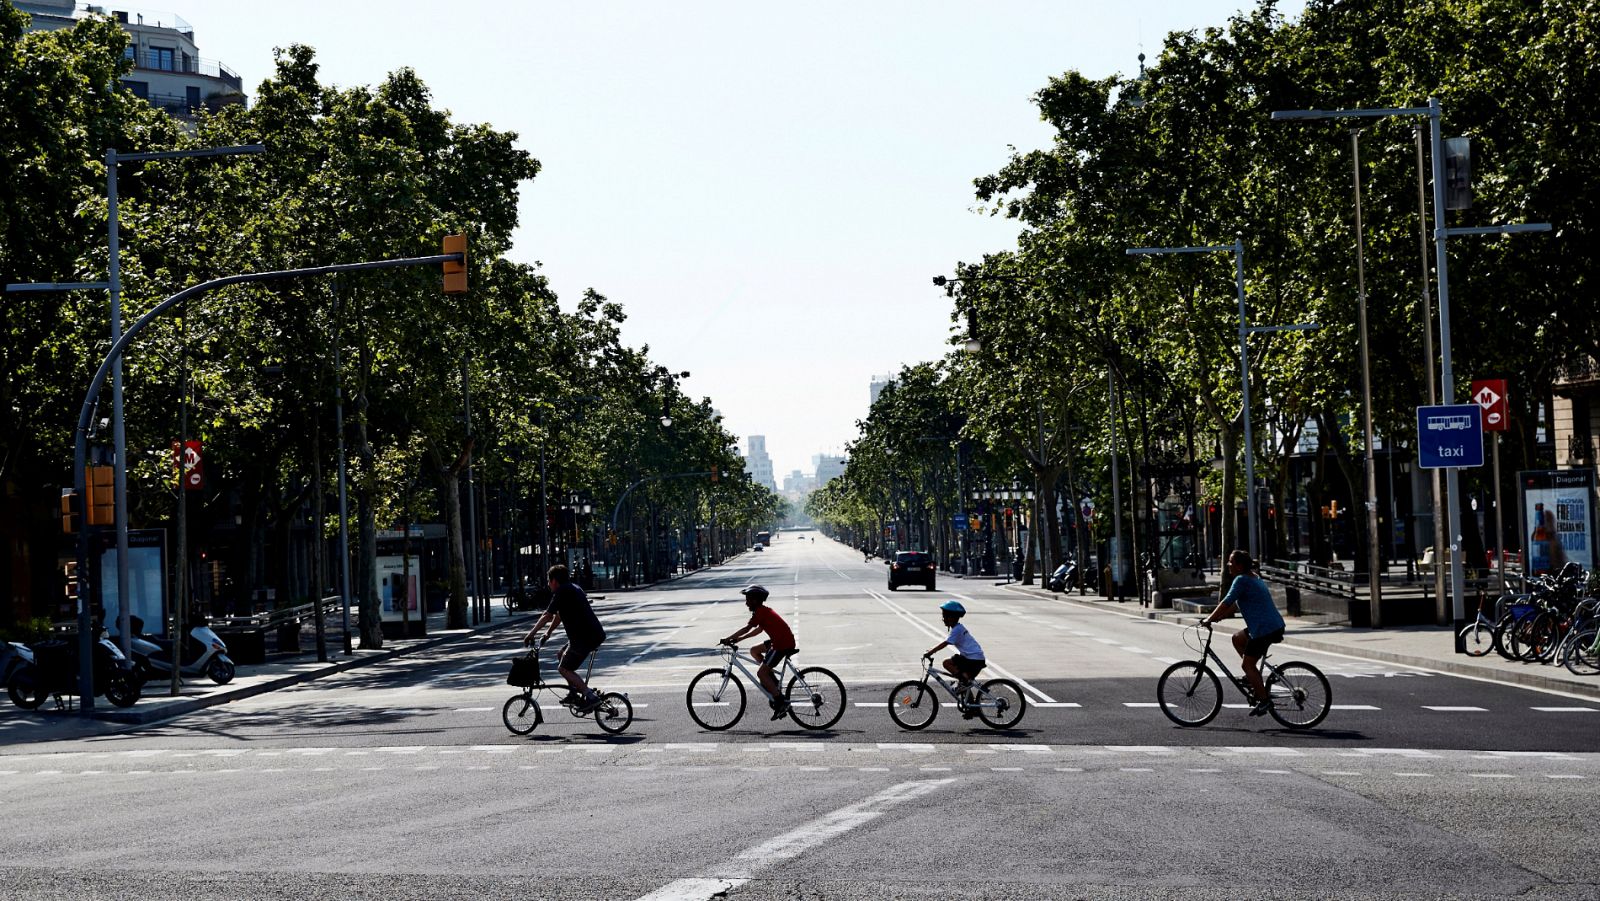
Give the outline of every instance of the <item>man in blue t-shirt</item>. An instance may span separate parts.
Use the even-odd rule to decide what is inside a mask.
[[[1254,573],[1255,563],[1246,551],[1235,550],[1229,555],[1228,567],[1234,581],[1218,606],[1202,623],[1207,626],[1230,617],[1237,611],[1245,620],[1246,628],[1233,635],[1233,643],[1241,657],[1246,678],[1254,693],[1252,717],[1266,714],[1270,702],[1259,667],[1259,661],[1270,645],[1283,640],[1285,624],[1264,581]]]

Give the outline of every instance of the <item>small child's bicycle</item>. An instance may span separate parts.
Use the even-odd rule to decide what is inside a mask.
[[[535,693],[544,690],[556,691],[567,688],[564,682],[546,683],[541,676],[538,657],[542,646],[537,645],[526,654],[512,659],[512,669],[507,679],[509,684],[521,687],[523,691],[507,700],[502,710],[503,720],[510,733],[521,736],[531,734],[544,719]],[[557,702],[576,718],[593,717],[597,726],[607,733],[616,734],[626,730],[633,722],[633,708],[626,694],[614,692],[597,692],[599,698],[589,706],[562,698]],[[587,682],[593,666],[595,654],[591,652],[584,677]]]
[[[1025,714],[1027,703],[1021,688],[1012,680],[1001,678],[963,687],[935,668],[932,656],[924,654],[923,658],[925,669],[921,679],[903,682],[894,688],[889,699],[889,713],[896,724],[905,729],[918,730],[925,728],[933,722],[939,707],[938,697],[929,683],[930,679],[941,687],[954,699],[957,710],[967,717],[976,716],[991,727],[1004,729],[1015,726]]]

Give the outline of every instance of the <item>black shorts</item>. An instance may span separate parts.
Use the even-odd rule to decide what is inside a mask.
[[[772,644],[770,640],[758,646],[763,656],[763,666],[775,671],[779,668],[783,659],[797,653],[797,648],[781,649],[772,648]]]
[[[602,641],[586,642],[571,638],[561,654],[559,663],[560,667],[572,671],[578,670],[589,656],[598,648]]]
[[[955,668],[969,680],[975,679],[986,666],[986,661],[982,659],[974,659],[958,654],[952,658]]]
[[[1264,655],[1270,645],[1280,642],[1284,639],[1284,630],[1281,628],[1258,637],[1252,636],[1246,642],[1243,655],[1249,657],[1258,658]]]

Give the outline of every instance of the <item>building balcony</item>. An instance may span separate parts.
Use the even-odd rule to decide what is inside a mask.
[[[1558,368],[1554,379],[1554,383],[1557,393],[1565,393],[1562,388],[1594,388],[1600,385],[1600,362],[1592,358],[1585,358],[1581,360],[1570,362]]]
[[[159,72],[194,75],[219,81],[235,91],[242,93],[242,77],[219,61],[174,54],[170,51],[147,51],[132,55],[135,71]]]

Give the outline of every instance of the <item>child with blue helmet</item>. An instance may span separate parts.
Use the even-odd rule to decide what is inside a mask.
[[[967,612],[959,601],[951,600],[941,605],[940,609],[944,625],[949,629],[946,639],[928,651],[924,656],[931,657],[946,646],[954,647],[957,653],[943,661],[943,668],[958,679],[962,689],[969,688],[978,675],[986,667],[986,660],[982,648],[960,620]],[[967,713],[968,718],[975,714]]]

